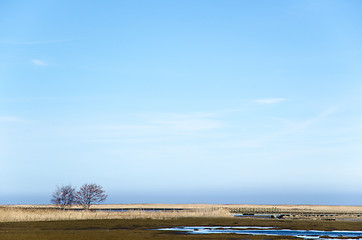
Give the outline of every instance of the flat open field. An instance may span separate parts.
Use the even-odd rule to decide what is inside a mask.
[[[308,206],[286,205],[223,205],[189,204],[124,204],[120,205],[95,205],[92,209],[132,209],[128,211],[66,211],[58,209],[51,205],[42,205],[0,206],[0,240],[39,240],[50,239],[54,240],[81,239],[93,240],[108,239],[130,239],[134,240],[143,239],[168,240],[215,239],[296,239],[292,237],[237,235],[233,234],[221,234],[199,235],[181,234],[177,232],[160,231],[155,229],[170,227],[189,226],[244,226],[277,227],[285,229],[314,230],[355,230],[362,231],[362,223],[359,218],[362,208],[358,206]],[[233,216],[233,211],[244,211],[248,213],[291,213],[289,217],[281,219],[264,219],[251,217],[241,218]],[[291,217],[293,214],[305,217]],[[324,218],[326,213],[328,217]]]
[[[328,212],[357,212],[362,213],[362,206],[345,206],[323,205],[261,205],[239,204],[102,204],[98,205],[93,205],[92,208],[95,209],[158,209],[184,209],[217,208],[232,208],[255,209],[277,209],[281,211],[305,211]],[[33,208],[50,208],[55,206],[49,205],[11,205],[12,207]],[[9,205],[3,206],[8,207]]]
[[[231,217],[235,214],[245,214],[254,215],[260,214],[283,215],[284,218],[303,219],[325,219],[332,220],[349,219],[362,220],[362,206],[334,206],[312,205],[227,205],[205,204],[109,204],[107,205],[93,205],[90,210],[104,210],[102,211],[92,211],[88,212],[80,211],[60,211],[55,205],[14,205],[0,206],[0,222],[27,221],[75,220],[96,219],[123,219],[142,218],[163,219],[181,217]],[[80,210],[80,206],[72,206],[71,210]]]

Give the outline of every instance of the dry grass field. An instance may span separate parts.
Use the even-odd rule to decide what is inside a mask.
[[[144,209],[153,209],[158,208],[171,209],[175,209],[179,208],[184,209],[212,208],[234,208],[257,209],[268,209],[275,208],[279,209],[283,211],[301,211],[340,212],[362,212],[362,206],[346,206],[324,205],[262,205],[240,204],[101,204],[99,205],[93,205],[90,209],[115,209],[128,208],[135,209],[133,208]],[[0,205],[0,207],[6,207],[29,208],[56,208],[55,206],[51,205]],[[73,208],[77,208],[75,205]]]
[[[46,207],[44,206],[40,207],[36,206],[4,206],[0,208],[0,222],[12,222],[35,221],[52,221],[75,220],[104,219],[167,219],[191,217],[231,217],[230,213],[227,209],[221,208],[203,208],[187,209],[180,211],[176,210],[154,211],[135,210],[115,212],[109,211],[99,211],[94,210],[88,211],[79,211],[75,209],[65,210],[58,209],[51,206]],[[104,207],[100,209],[110,209],[109,207],[105,208]]]
[[[258,226],[277,227],[286,229],[351,230],[362,230],[362,221],[341,221],[344,219],[335,219],[336,221],[309,218],[305,219],[269,219],[241,218],[233,217],[232,212],[236,210],[251,212],[273,212],[320,213],[329,213],[357,215],[362,211],[362,207],[338,206],[317,206],[269,205],[223,205],[189,204],[124,204],[120,205],[94,205],[91,211],[78,211],[77,206],[69,210],[61,210],[51,205],[34,205],[0,206],[0,240],[7,240],[79,240],[126,239],[139,240],[144,239],[167,240],[198,240],[203,239],[207,240],[226,239],[230,240],[237,239],[297,239],[289,236],[261,236],[224,234],[196,235],[181,234],[176,232],[158,231],[159,228],[182,226]],[[110,209],[132,209],[128,211],[104,211]]]
[[[326,206],[304,205],[226,205],[204,204],[113,204],[111,205],[93,205],[90,211],[77,211],[81,208],[74,206],[68,210],[61,210],[52,205],[22,205],[0,206],[0,222],[42,221],[82,220],[99,219],[170,219],[192,217],[209,217],[213,218],[218,217],[220,218],[233,217],[233,213],[270,213],[277,214],[279,213],[288,214],[289,218],[312,219],[332,219],[346,219],[350,218],[357,219],[362,218],[362,206]],[[117,209],[122,211],[108,211]]]

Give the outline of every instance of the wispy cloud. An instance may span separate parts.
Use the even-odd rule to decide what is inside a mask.
[[[177,130],[186,131],[195,131],[210,130],[222,127],[221,122],[214,119],[215,115],[214,113],[193,113],[191,114],[164,114],[151,121],[151,125],[152,124],[166,128]]]
[[[69,39],[57,40],[39,41],[21,41],[5,40],[1,40],[0,38],[0,44],[3,45],[40,45],[49,44],[60,43],[74,41],[77,39]]]
[[[27,121],[23,119],[18,117],[12,116],[0,116],[0,124],[1,122],[4,123],[23,123]]]
[[[310,129],[317,128],[319,131],[328,131],[328,133],[332,130],[327,127],[325,130],[322,126],[321,128],[322,123],[328,121],[328,118],[337,112],[340,109],[337,107],[332,107],[322,111],[311,117],[306,119],[297,121],[283,118],[274,118],[270,120],[281,122],[284,127],[280,130],[270,129],[270,131],[266,133],[259,135],[252,136],[241,141],[237,141],[232,143],[229,143],[225,146],[229,148],[249,148],[264,147],[268,145],[275,144],[282,141],[284,145],[286,142],[290,142],[292,138],[296,141],[303,138],[300,137],[304,134],[310,136],[313,134],[317,137],[317,132],[311,133]],[[325,135],[325,132],[322,134]]]
[[[132,124],[132,125],[123,124],[117,125],[106,125],[102,127],[103,129],[125,131],[125,130],[136,131],[155,131],[159,132],[190,131],[199,131],[210,130],[220,128],[224,125],[221,122],[213,118],[213,114],[200,113],[190,114],[158,114],[154,114],[138,116],[143,120],[141,124],[137,125]]]
[[[331,115],[338,111],[340,109],[337,107],[331,107],[321,112],[317,115],[316,116],[298,124],[297,123],[293,130],[301,130],[309,127],[314,124],[318,123],[324,120]]]
[[[47,66],[48,64],[41,60],[37,59],[32,59],[31,61],[34,65],[41,66]]]
[[[123,121],[90,126],[90,133],[99,141],[116,142],[125,140],[134,142],[151,141],[166,141],[165,139],[173,140],[185,137],[195,136],[199,137],[203,137],[208,134],[213,134],[213,131],[224,127],[224,123],[212,113],[193,113],[187,114],[165,113],[147,113],[143,114],[138,114],[134,116],[131,124]]]
[[[219,128],[221,127],[221,123],[217,121],[208,119],[184,119],[182,120],[176,119],[172,120],[163,120],[154,122],[154,124],[168,128],[176,130],[191,131],[195,131],[210,130],[214,129]]]
[[[308,128],[325,120],[330,116],[337,112],[339,109],[339,107],[331,107],[327,109],[325,109],[325,110],[318,113],[318,114],[313,117],[311,117],[302,121],[293,121],[288,119],[280,118],[275,118],[275,120],[276,120],[283,123],[287,126],[287,130],[282,132],[283,134],[300,131]]]
[[[266,98],[264,99],[258,99],[254,101],[261,104],[272,104],[279,103],[287,100],[284,98]]]

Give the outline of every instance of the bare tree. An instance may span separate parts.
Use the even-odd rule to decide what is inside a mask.
[[[65,208],[70,206],[74,203],[75,199],[75,188],[74,188],[70,185],[66,185],[68,186],[60,186],[62,187],[57,186],[57,188],[53,194],[51,199],[51,203],[58,205],[60,208],[65,209]]]
[[[75,197],[76,203],[83,206],[84,209],[89,209],[92,204],[99,203],[105,201],[108,196],[106,195],[104,190],[103,190],[102,186],[94,184],[84,184],[76,194]]]

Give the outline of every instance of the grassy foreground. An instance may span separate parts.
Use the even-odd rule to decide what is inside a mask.
[[[100,240],[104,239],[111,240],[115,239],[136,240],[146,239],[163,240],[222,239],[232,240],[235,239],[296,239],[292,237],[252,236],[227,234],[193,235],[180,234],[176,232],[169,232],[153,230],[154,229],[177,226],[272,226],[291,229],[336,230],[362,230],[362,226],[361,222],[337,221],[288,220],[256,219],[220,218],[199,218],[157,219],[125,219],[81,220],[55,221],[28,222],[0,223],[0,239],[5,240],[68,240]]]

